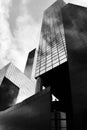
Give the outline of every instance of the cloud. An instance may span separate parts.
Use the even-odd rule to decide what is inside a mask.
[[[9,29],[9,25],[7,21],[7,19],[9,16],[9,9],[7,8],[11,7],[9,5],[11,4],[8,4],[12,1],[9,0],[7,1],[0,1],[0,59],[1,62],[0,65],[1,68],[3,64],[4,65],[7,61],[5,58],[5,57],[7,54],[8,49],[11,44],[11,34]]]
[[[0,68],[4,65],[9,62],[11,62],[17,66],[21,71],[24,71],[24,68],[26,63],[28,52],[35,47],[36,47],[39,41],[40,23],[36,23],[28,12],[28,8],[26,6],[26,1],[24,1],[24,0],[20,2],[20,7],[18,4],[19,10],[18,16],[17,13],[13,11],[13,17],[16,13],[15,20],[15,27],[10,26],[14,19],[11,19],[11,22],[10,20],[12,13],[10,13],[12,8],[12,1],[11,0],[9,1],[3,0],[5,1],[0,1],[1,2],[0,23],[0,31],[1,29],[0,38],[1,36],[0,41],[0,61],[2,62]],[[16,7],[17,5],[17,0],[16,2]],[[8,10],[7,12],[5,11]],[[11,6],[9,6],[10,4]]]
[[[87,0],[63,0],[67,3],[69,3],[76,4],[82,6],[87,7]]]
[[[21,71],[24,71],[24,69],[29,51],[38,46],[39,41],[40,37],[40,32],[42,16],[44,10],[52,4],[56,0],[43,0],[45,1],[37,0],[0,0],[0,68],[2,67],[9,62],[11,62],[17,66]],[[83,0],[82,2],[79,0],[66,0],[64,1],[70,2],[82,4],[87,5],[84,3],[87,3],[86,0]]]

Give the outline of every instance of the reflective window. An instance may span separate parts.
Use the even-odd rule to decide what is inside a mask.
[[[50,66],[46,68],[46,71],[50,71],[48,70],[52,69],[52,66]]]
[[[59,54],[63,52],[65,52],[65,50],[63,49],[58,52]]]
[[[39,72],[41,73],[39,74],[43,74],[45,71],[45,70],[43,70]]]
[[[40,71],[46,68],[45,67],[45,66],[41,66]]]
[[[53,64],[53,68],[59,65],[59,62],[55,62],[57,63]]]
[[[56,61],[54,60],[58,61],[58,56],[56,56],[51,59],[54,61]]]
[[[50,62],[48,63],[47,63],[46,67],[51,66],[53,64]]]
[[[61,64],[67,61],[67,58],[65,58],[61,60],[60,63]]]
[[[64,55],[63,55],[58,58],[61,60],[65,58],[67,57]]]
[[[59,56],[60,57],[66,54],[65,53],[64,51],[60,53]]]

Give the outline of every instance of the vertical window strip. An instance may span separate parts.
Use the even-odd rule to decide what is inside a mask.
[[[60,34],[61,35],[63,44],[66,57],[67,59],[67,52],[66,47],[66,43],[63,42],[63,37],[65,42],[65,37],[66,36],[62,35],[61,31]],[[63,23],[62,25],[62,29],[64,30]]]

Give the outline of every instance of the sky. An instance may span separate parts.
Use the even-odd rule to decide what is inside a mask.
[[[5,65],[10,62],[11,62],[16,66],[17,66],[23,73],[26,62],[29,51],[38,46],[40,35],[41,26],[43,11],[56,1],[57,0],[0,0],[0,69]],[[63,0],[67,3],[72,3],[80,5],[87,7],[87,0]]]

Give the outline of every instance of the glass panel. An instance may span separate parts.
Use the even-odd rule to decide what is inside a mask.
[[[36,68],[36,71],[39,71],[40,66],[39,68]]]
[[[52,55],[52,59],[54,57],[58,57],[58,53],[56,53]]]
[[[52,65],[52,62],[48,62],[46,66],[47,67]]]
[[[41,68],[47,65],[45,65],[45,64],[41,64]]]
[[[60,112],[61,118],[62,119],[66,119],[66,113],[62,112]]]
[[[65,58],[61,60],[60,63],[61,64],[67,61],[67,58]]]
[[[63,55],[58,58],[61,60],[63,59],[66,58],[66,55]]]
[[[53,62],[58,61],[58,56],[56,56],[52,58]]]
[[[61,53],[66,51],[63,49],[61,50],[57,53]]]
[[[45,69],[43,70],[41,70],[40,73],[41,74],[45,73]]]
[[[59,48],[58,49],[59,52],[60,50],[64,49],[64,46],[63,46]]]
[[[46,66],[42,66],[40,69],[40,71],[45,69]]]
[[[60,53],[59,56],[60,57],[66,54],[65,53],[64,51]]]
[[[67,130],[67,128],[61,128],[61,130]]]
[[[47,61],[51,59],[51,55],[46,57],[47,59]]]
[[[59,62],[55,62],[57,63],[53,64],[53,67],[55,67],[59,65]]]
[[[66,120],[61,120],[61,127],[66,127]]]
[[[50,70],[51,68],[52,70],[52,66],[50,66],[46,68],[46,71]]]
[[[57,48],[54,50],[52,50],[52,54],[58,53],[57,52]]]

